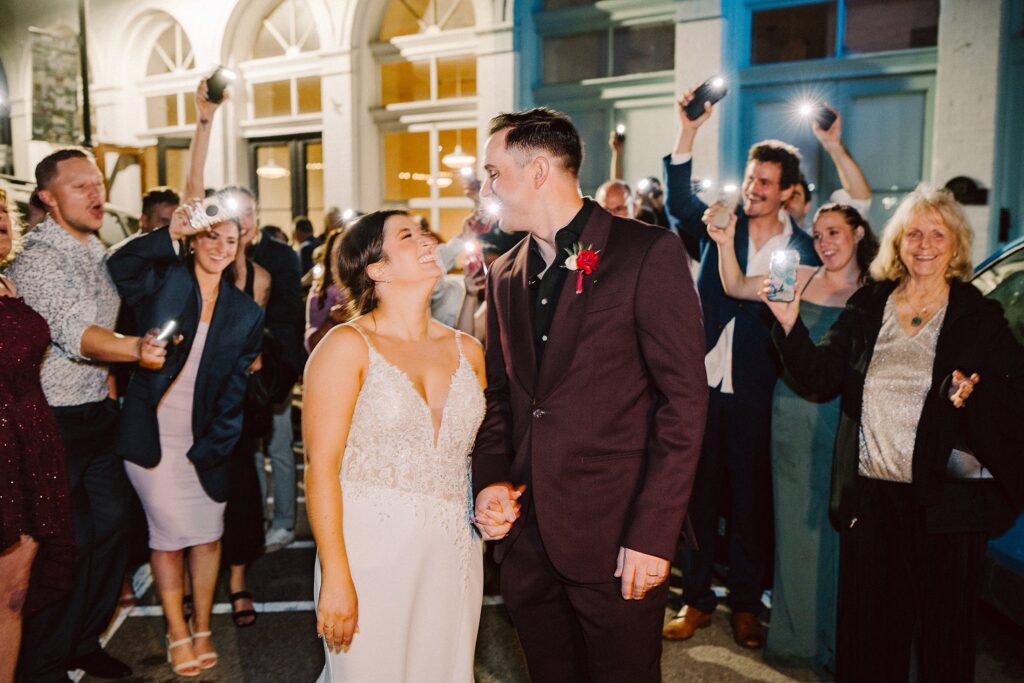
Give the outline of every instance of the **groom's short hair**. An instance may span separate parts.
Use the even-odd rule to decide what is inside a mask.
[[[559,159],[563,165],[574,177],[578,177],[583,158],[583,147],[579,134],[569,117],[565,114],[547,107],[538,107],[523,111],[500,114],[490,120],[489,136],[508,129],[505,141],[506,149],[524,152],[540,149]]]

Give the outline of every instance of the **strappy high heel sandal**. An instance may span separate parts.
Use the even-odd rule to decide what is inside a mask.
[[[177,675],[183,677],[198,677],[201,673],[202,669],[201,664],[198,658],[184,661],[174,665],[171,654],[172,650],[193,642],[191,637],[179,639],[175,641],[171,641],[170,636],[166,634],[167,646],[167,661],[172,667],[172,671]]]
[[[218,653],[214,650],[213,652],[204,653],[197,655],[197,661],[200,669],[204,671],[213,668],[217,663],[219,659]],[[204,631],[192,631],[192,639],[203,638],[212,639],[212,632],[208,630]],[[190,628],[191,631],[191,623]]]

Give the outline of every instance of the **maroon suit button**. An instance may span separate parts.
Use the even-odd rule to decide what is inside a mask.
[[[532,412],[533,417],[538,419],[542,417],[545,413],[545,411],[541,409],[537,409]]]

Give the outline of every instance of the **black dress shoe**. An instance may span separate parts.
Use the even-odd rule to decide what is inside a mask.
[[[92,653],[72,659],[67,665],[70,670],[81,669],[91,676],[107,679],[118,679],[132,676],[133,672],[129,666],[112,656],[102,649],[98,649]]]

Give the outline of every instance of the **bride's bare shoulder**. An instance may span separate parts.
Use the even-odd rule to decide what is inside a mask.
[[[317,345],[311,354],[306,365],[306,373],[307,377],[318,370],[333,371],[340,369],[350,368],[360,370],[367,366],[369,353],[367,342],[359,331],[353,328],[356,323],[338,325],[331,329]]]

